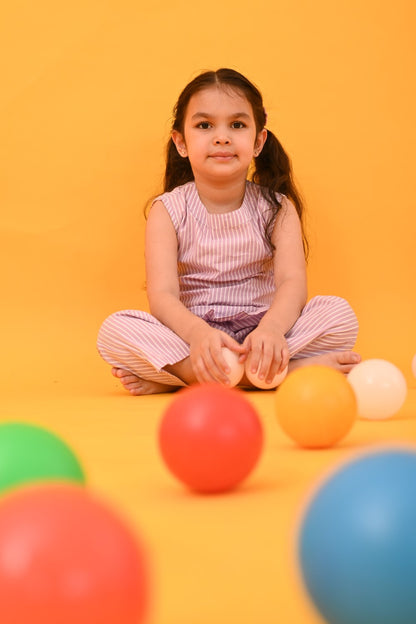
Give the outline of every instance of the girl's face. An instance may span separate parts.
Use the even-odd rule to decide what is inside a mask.
[[[172,132],[172,138],[181,156],[189,158],[196,181],[201,180],[214,182],[224,180],[230,181],[238,179],[245,180],[252,159],[259,154],[267,137],[267,131],[263,129],[258,134],[251,105],[241,92],[214,86],[198,92],[191,97],[186,112],[183,134],[176,131]]]

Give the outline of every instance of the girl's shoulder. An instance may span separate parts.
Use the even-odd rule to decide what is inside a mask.
[[[171,219],[176,230],[178,230],[186,215],[187,209],[189,205],[193,201],[196,191],[195,183],[193,181],[177,187],[172,190],[164,193],[156,197],[153,202],[160,201],[163,203]]]
[[[258,212],[259,211],[262,213],[268,213],[275,209],[268,198],[269,194],[267,188],[263,187],[256,183],[251,181],[247,181],[246,190],[246,196],[248,200]],[[276,199],[279,204],[282,204],[285,200],[285,195],[280,193],[276,193]]]
[[[185,202],[194,191],[196,182],[192,181],[187,183],[180,186],[175,187],[173,190],[165,192],[156,197],[154,201],[160,200],[163,202],[176,202],[181,201]]]

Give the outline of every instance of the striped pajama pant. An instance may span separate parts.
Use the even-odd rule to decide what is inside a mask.
[[[136,310],[123,310],[110,315],[103,323],[98,334],[97,347],[100,354],[106,362],[115,367],[127,370],[141,378],[169,385],[182,386],[186,385],[183,381],[162,369],[166,366],[174,364],[189,356],[189,345],[176,334],[149,313]],[[291,360],[325,354],[327,352],[353,349],[358,333],[358,321],[351,307],[345,299],[334,296],[315,296],[305,306],[296,322],[285,336],[288,346]],[[210,325],[224,331],[241,343],[249,333],[255,329],[265,312],[255,315],[248,315],[242,312],[229,319],[216,320],[204,317]]]

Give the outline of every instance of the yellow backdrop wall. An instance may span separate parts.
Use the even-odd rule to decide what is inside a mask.
[[[414,154],[416,146],[414,69],[416,58],[414,32],[416,8],[410,0],[387,1],[263,0],[237,3],[157,0],[145,4],[130,0],[75,0],[70,3],[24,0],[3,6],[0,21],[1,70],[0,167],[2,282],[1,331],[1,379],[4,392],[28,393],[58,390],[101,393],[111,382],[108,369],[95,352],[96,331],[104,317],[117,309],[146,306],[143,259],[143,207],[148,197],[159,191],[163,173],[163,155],[173,105],[182,86],[202,70],[230,66],[244,73],[262,89],[268,111],[270,125],[289,152],[308,207],[307,229],[311,245],[309,268],[310,294],[338,294],[349,299],[358,314],[361,330],[357,347],[364,357],[383,357],[399,365],[411,383],[410,361],[416,349],[415,232]]]

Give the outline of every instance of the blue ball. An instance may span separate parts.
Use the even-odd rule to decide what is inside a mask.
[[[299,539],[299,558],[304,583],[315,605],[330,624],[416,624],[416,451],[396,449],[373,453],[352,461],[338,470],[321,486],[309,505],[302,520]]]

